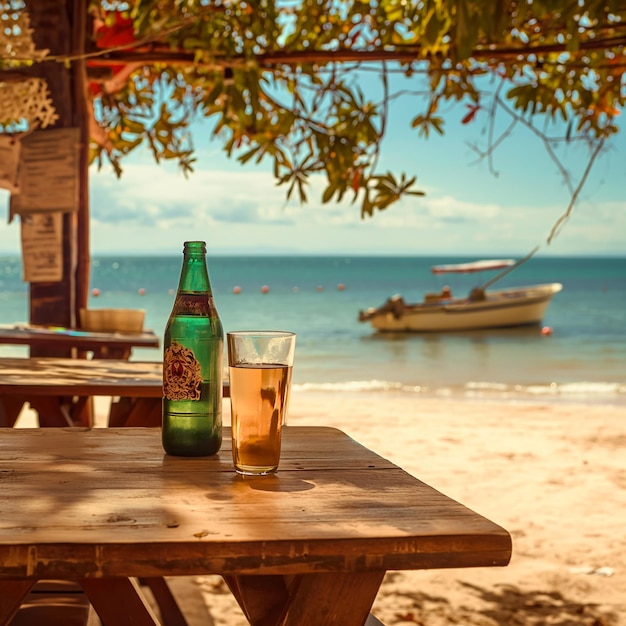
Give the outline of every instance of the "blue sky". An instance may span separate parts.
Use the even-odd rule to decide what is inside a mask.
[[[467,143],[484,143],[483,123],[461,125],[465,107],[451,108],[446,115],[446,134],[423,139],[409,127],[410,113],[405,102],[393,109],[379,169],[416,175],[426,197],[411,197],[370,218],[361,219],[359,203],[321,204],[323,180],[313,181],[307,205],[285,200],[286,187],[277,187],[268,166],[242,165],[224,155],[219,140],[210,140],[208,127],[197,126],[193,136],[198,158],[194,172],[186,179],[174,165],[156,165],[146,150],[123,163],[124,175],[118,180],[109,169],[98,172],[93,166],[90,176],[92,254],[140,253],[151,254],[179,254],[183,240],[206,239],[210,254],[328,254],[423,255],[520,256],[541,244],[540,254],[626,254],[626,137],[623,130],[597,162],[571,218],[549,247],[545,242],[552,226],[568,205],[569,195],[563,181],[540,141],[525,129],[516,130],[493,157],[498,176],[491,174],[486,160],[479,160]],[[0,253],[19,253],[19,222],[8,225],[5,218],[0,224]],[[589,155],[582,145],[571,145],[565,154],[567,167],[577,182]],[[8,207],[8,194],[0,189],[0,207]]]

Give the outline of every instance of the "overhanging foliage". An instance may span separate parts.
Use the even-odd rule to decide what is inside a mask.
[[[101,164],[106,157],[120,173],[122,157],[146,142],[157,160],[176,159],[184,171],[192,171],[194,159],[189,126],[198,115],[210,118],[226,152],[246,164],[270,160],[277,182],[304,201],[310,176],[322,173],[327,181],[322,201],[340,200],[347,194],[361,204],[363,216],[382,210],[406,194],[416,194],[415,177],[377,171],[381,145],[388,122],[389,103],[398,96],[389,77],[396,70],[415,81],[416,88],[404,96],[415,100],[415,113],[411,125],[419,138],[446,131],[441,108],[451,101],[466,107],[461,120],[466,125],[486,118],[489,130],[488,157],[509,132],[495,121],[503,111],[513,124],[526,124],[542,137],[555,159],[554,146],[560,141],[588,141],[591,164],[605,141],[618,131],[614,121],[625,101],[626,2],[622,0],[565,1],[555,0],[140,0],[117,3],[103,0],[89,4],[94,21],[92,48],[86,50],[97,127],[92,128],[92,159]],[[381,84],[377,100],[362,90],[358,76],[373,71]],[[571,209],[580,189],[570,182]]]

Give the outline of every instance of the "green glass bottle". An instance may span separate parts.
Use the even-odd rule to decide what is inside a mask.
[[[206,243],[201,241],[191,241],[184,244],[184,258],[177,292],[172,311],[167,322],[164,335],[162,444],[166,453],[175,456],[204,456],[218,453],[222,440],[222,384],[224,333],[221,321],[214,303],[206,262]]]

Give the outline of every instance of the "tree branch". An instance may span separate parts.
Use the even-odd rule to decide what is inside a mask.
[[[602,137],[595,146],[592,155],[578,184],[572,195],[568,206],[566,210],[558,219],[553,226],[548,236],[547,243],[550,244],[559,231],[561,227],[570,216],[577,201],[579,195],[586,182],[598,155],[603,147],[606,139],[606,137]]]
[[[336,50],[278,51],[261,52],[254,56],[260,66],[269,67],[280,65],[317,64],[353,62],[367,62],[396,61],[406,63],[423,59],[423,51],[420,45],[398,45],[392,50],[374,50],[340,49]],[[93,66],[137,62],[148,64],[184,64],[203,65],[197,61],[195,51],[175,51],[168,47],[154,44],[150,46],[128,44],[134,49],[126,51],[122,49],[97,51],[89,55],[89,64]],[[477,47],[470,57],[477,61],[491,61],[513,57],[528,57],[532,55],[555,54],[569,52],[565,44],[538,45],[495,47]],[[613,38],[597,39],[580,42],[579,51],[613,48],[626,46],[626,35]],[[226,57],[215,53],[210,64],[226,67],[234,67],[247,63],[248,59],[243,56]],[[68,60],[55,57],[44,58],[39,62],[64,62]]]

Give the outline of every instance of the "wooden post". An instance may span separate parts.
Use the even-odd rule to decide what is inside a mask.
[[[76,327],[78,308],[86,305],[89,268],[88,211],[88,177],[87,173],[88,133],[86,110],[86,86],[84,62],[75,60],[70,66],[57,62],[43,62],[33,67],[33,73],[46,80],[53,104],[59,117],[55,128],[79,127],[81,131],[79,165],[79,201],[78,212],[63,214],[63,279],[58,282],[34,283],[30,284],[30,323],[35,324]],[[29,14],[36,49],[48,49],[51,57],[75,55],[84,49],[87,10],[85,0],[25,0],[26,8]],[[72,356],[67,350],[34,348],[30,351],[32,356]]]
[[[89,118],[90,112],[87,106],[88,81],[87,80],[86,63],[84,59],[77,59],[72,64],[73,90],[74,126],[80,127],[79,184],[76,242],[76,273],[75,277],[76,295],[74,300],[75,308],[75,322],[79,321],[79,309],[87,306],[89,291],[90,267],[90,224],[89,201]],[[75,56],[79,56],[85,52],[89,24],[88,13],[88,0],[71,0],[73,7],[72,31],[73,35],[72,46]]]

